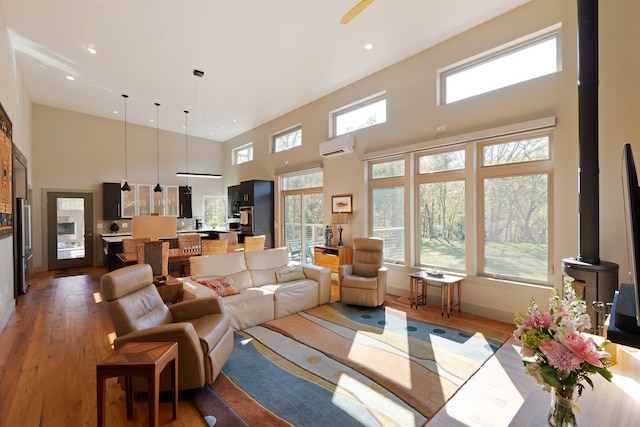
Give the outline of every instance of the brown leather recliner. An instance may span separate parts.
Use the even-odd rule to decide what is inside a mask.
[[[353,242],[353,260],[352,265],[342,265],[338,266],[340,301],[346,304],[361,306],[376,307],[384,303],[386,292],[387,268],[383,266],[383,253],[384,241],[379,238],[355,238]]]
[[[180,390],[200,388],[213,382],[230,356],[234,345],[233,334],[229,320],[224,313],[223,304],[218,297],[204,298],[182,302],[168,306],[164,304],[153,282],[152,268],[146,264],[138,264],[115,270],[102,276],[101,281],[101,291],[112,319],[117,337],[114,343],[116,350],[128,342],[177,342],[179,351],[178,358],[178,386]],[[170,390],[170,376],[168,370],[161,375],[161,390]],[[133,379],[134,391],[146,390],[146,381]]]

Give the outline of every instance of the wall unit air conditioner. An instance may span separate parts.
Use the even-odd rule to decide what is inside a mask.
[[[346,153],[354,152],[354,139],[353,135],[343,135],[331,140],[319,144],[319,150],[321,157],[329,157]]]

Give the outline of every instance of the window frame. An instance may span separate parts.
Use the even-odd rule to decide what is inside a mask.
[[[465,239],[465,252],[464,261],[465,267],[461,269],[425,263],[421,263],[421,243],[419,235],[420,225],[419,205],[421,184],[433,184],[437,183],[462,181],[464,186],[465,203],[465,223],[468,224],[468,202],[470,182],[469,176],[470,174],[469,170],[473,170],[473,155],[469,148],[469,143],[460,143],[437,148],[428,149],[415,153],[413,159],[415,166],[415,175],[413,187],[413,192],[415,203],[415,208],[413,213],[416,238],[414,243],[415,259],[414,264],[419,267],[443,268],[449,271],[455,271],[463,273],[469,269],[468,251],[469,253],[468,239]],[[457,151],[464,151],[465,155],[465,164],[464,168],[420,173],[420,158],[426,156],[437,155]],[[468,236],[467,229],[465,224],[465,235]]]
[[[482,92],[470,95],[451,101],[447,102],[447,78],[465,71],[470,70],[489,63],[497,59],[506,57],[532,47],[547,40],[555,39],[556,43],[556,73],[562,70],[561,34],[562,26],[560,22],[551,26],[519,38],[442,68],[438,69],[436,73],[437,85],[437,105],[443,106],[488,93],[507,87],[535,79],[552,73],[545,74],[501,86]]]
[[[297,147],[301,147],[303,144],[302,127],[302,123],[297,125],[293,126],[275,133],[271,137],[271,153],[278,153],[288,151]],[[299,144],[279,150],[277,150],[276,140],[281,137],[282,137],[299,132],[300,132]]]
[[[253,161],[254,157],[254,146],[253,142],[247,143],[232,149],[232,165],[238,165],[249,162]],[[239,161],[239,157],[241,152],[248,149],[251,149],[250,159],[243,161]]]
[[[384,259],[387,264],[411,266],[413,268],[423,268],[431,265],[420,265],[420,242],[416,235],[420,225],[419,198],[420,185],[424,183],[450,181],[464,179],[465,185],[465,240],[464,245],[465,266],[463,270],[445,267],[443,270],[479,277],[503,280],[515,283],[553,287],[554,251],[553,158],[555,119],[546,118],[533,121],[461,135],[441,144],[425,148],[425,144],[415,144],[404,147],[392,154],[386,152],[372,153],[365,159],[367,166],[365,170],[368,189],[367,218],[369,235],[373,235],[373,212],[372,189],[376,187],[386,187],[396,183],[404,186],[405,219],[404,226],[405,253],[403,262]],[[487,178],[529,175],[545,174],[547,183],[546,196],[546,249],[547,265],[546,280],[537,280],[542,275],[530,277],[516,277],[501,273],[485,273],[484,205],[485,201],[483,184]],[[548,137],[548,158],[537,160],[527,160],[517,163],[507,163],[482,167],[483,151],[484,146],[514,141],[533,139],[539,137]],[[419,173],[419,156],[436,154],[465,149],[465,168],[434,172]],[[371,165],[395,160],[405,158],[405,177],[372,179]]]
[[[477,274],[479,276],[509,280],[547,286],[552,286],[551,280],[553,273],[553,196],[553,133],[550,129],[541,131],[525,132],[478,142],[477,147],[477,179],[476,183],[477,205],[475,210],[477,217]],[[485,272],[485,250],[484,237],[485,233],[484,208],[485,194],[484,183],[486,179],[529,176],[535,174],[543,174],[547,176],[547,269],[546,280],[536,280],[532,278],[525,278],[499,273]],[[544,136],[548,136],[549,157],[546,159],[483,166],[483,147],[516,140],[532,139]]]
[[[374,202],[374,190],[382,188],[403,188],[404,205],[406,206],[408,200],[406,186],[407,176],[411,173],[406,156],[402,155],[373,160],[369,162],[367,168],[368,178],[369,205],[370,218],[368,227],[370,236],[375,236],[373,204]],[[404,174],[388,177],[372,178],[373,174],[373,169],[375,165],[386,163],[396,162],[397,161],[404,161]],[[383,253],[383,261],[387,263],[391,263],[395,265],[407,265],[407,232],[408,228],[407,215],[407,209],[403,209],[404,211],[402,241],[404,259],[398,260],[388,258]]]
[[[382,124],[387,122],[386,111],[388,111],[387,104],[387,98],[386,91],[382,91],[331,111],[329,114],[329,133],[333,138],[343,135],[363,129]],[[382,122],[378,122],[374,124],[362,127],[338,134],[337,131],[337,123],[338,117],[367,107],[383,100],[385,101],[385,120]]]

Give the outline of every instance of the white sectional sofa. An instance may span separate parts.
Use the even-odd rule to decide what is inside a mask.
[[[190,277],[183,279],[184,300],[219,295],[211,286],[212,281],[216,287],[220,281],[231,286],[235,294],[222,297],[225,312],[230,319],[232,330],[240,330],[329,302],[331,290],[331,273],[329,269],[311,264],[291,265],[286,248],[277,248],[260,251],[240,252],[194,257],[190,258]]]

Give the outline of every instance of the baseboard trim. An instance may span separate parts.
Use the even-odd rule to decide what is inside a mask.
[[[15,311],[16,300],[14,297],[13,304],[10,304],[10,306],[0,322],[0,332],[2,332],[8,323],[11,317]]]

